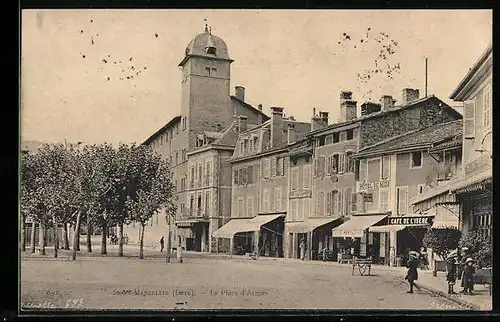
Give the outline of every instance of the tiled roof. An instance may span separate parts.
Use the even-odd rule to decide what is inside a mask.
[[[268,120],[271,118],[268,116],[260,110],[245,102],[241,100],[236,97],[231,95],[230,98],[235,101],[252,110],[257,112],[263,116],[263,121]]]
[[[435,144],[431,150],[435,151],[440,150],[450,149],[454,148],[461,147],[463,142],[462,132],[461,130],[458,134],[448,140]]]
[[[412,101],[405,105],[401,106],[396,106],[389,110],[376,112],[365,115],[363,115],[352,120],[333,124],[321,129],[307,133],[311,135],[347,125],[359,122],[368,119],[402,110],[410,107],[418,105],[427,101],[434,100],[438,102],[443,108],[448,110],[452,113],[455,113],[458,117],[462,117],[460,113],[455,110],[448,105],[437,97],[433,95],[429,95],[431,96],[426,97],[413,101]]]
[[[461,137],[462,129],[462,119],[440,124],[430,127],[405,133],[405,134],[391,138],[360,150],[355,156],[361,156],[377,154],[385,152],[392,152],[403,149],[416,147],[415,148],[426,146],[431,147],[435,144],[443,143],[448,139],[453,139],[459,133]]]

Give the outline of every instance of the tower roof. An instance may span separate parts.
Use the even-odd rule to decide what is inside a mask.
[[[207,27],[206,27],[204,32],[199,34],[192,39],[188,44],[185,50],[185,56],[183,60],[180,64],[181,65],[191,56],[200,56],[215,59],[219,59],[228,60],[232,61],[229,56],[227,46],[225,42],[219,37],[212,34]],[[214,47],[215,49],[215,54],[207,53],[207,48]]]

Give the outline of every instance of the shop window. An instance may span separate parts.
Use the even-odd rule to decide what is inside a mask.
[[[422,166],[422,160],[423,156],[421,151],[410,152],[410,159],[411,165],[410,163],[410,168],[421,168]]]

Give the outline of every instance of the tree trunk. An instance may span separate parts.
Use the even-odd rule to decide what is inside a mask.
[[[167,214],[168,218],[168,237],[167,241],[166,258],[166,262],[169,263],[171,262],[171,240],[172,236],[171,229],[171,219],[170,214]]]
[[[145,226],[144,224],[141,225],[140,242],[139,259],[143,259],[144,258],[143,249],[144,244],[143,241],[144,236]]]
[[[63,249],[65,250],[69,250],[69,235],[68,237],[69,232],[68,225],[67,223],[63,223],[62,229],[63,237]]]
[[[82,250],[80,248],[80,237],[81,221],[80,222],[78,226],[78,232],[79,233],[75,234],[77,238],[77,243],[76,247],[77,251],[78,251]]]
[[[54,258],[57,258],[58,256],[58,236],[57,231],[58,227],[56,215],[54,214],[52,217],[53,223],[53,227],[54,227],[53,231],[54,239]]]
[[[119,257],[123,257],[123,230],[124,226],[123,223],[120,223],[118,229],[119,227],[118,240],[118,255]]]
[[[76,253],[79,248],[79,237],[81,221],[81,211],[78,211],[77,216],[76,222],[74,235],[73,238],[73,245],[72,249],[71,260],[76,260]]]
[[[20,239],[21,237],[21,251],[23,251],[23,253],[26,249],[26,240],[25,233],[26,235],[25,228],[25,216],[22,216],[21,214],[21,228],[20,230],[21,234]]]
[[[90,216],[87,212],[87,252],[92,252],[92,242],[91,238],[92,232],[92,224],[90,218]]]
[[[104,221],[102,225],[102,233],[101,231],[102,237],[101,250],[101,254],[107,254],[107,223]]]
[[[40,234],[41,232],[40,244],[42,248],[41,251],[41,255],[46,255],[46,248],[45,250],[46,244],[46,235],[45,226],[42,221],[40,224]]]
[[[32,221],[31,239],[31,253],[35,253],[36,244],[35,243],[35,238],[36,226],[36,222],[34,218]]]

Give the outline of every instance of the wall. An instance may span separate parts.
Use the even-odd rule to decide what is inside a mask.
[[[300,155],[302,156],[290,157],[289,162],[289,170],[286,175],[288,176],[288,211],[285,221],[303,221],[315,216],[312,191],[313,177],[313,160],[312,156],[308,156]],[[294,180],[293,175],[294,171],[296,173],[297,179],[296,178],[297,185],[294,190],[292,186]],[[293,203],[296,203],[296,214],[293,213]],[[306,202],[309,206],[309,210],[307,210],[307,206],[303,206]],[[308,176],[306,171],[308,171],[309,175]]]
[[[232,218],[239,217],[252,217],[256,216],[259,210],[259,200],[260,196],[259,191],[260,179],[260,163],[258,158],[239,162],[233,164],[231,174],[231,175],[227,177],[232,178],[231,186],[232,184],[231,210],[230,214]],[[238,173],[238,184],[235,184],[235,172],[251,166],[253,167],[253,172],[252,183],[240,184],[240,179]],[[238,206],[239,200],[242,200],[242,213],[239,213],[239,209]],[[249,205],[250,202],[252,206]]]
[[[289,161],[284,152],[265,156],[259,159],[260,163],[259,180],[259,191],[260,197],[258,214],[278,212],[287,212],[288,190],[288,175]],[[274,169],[271,165],[271,176],[267,178],[264,177],[264,164],[265,160],[271,160],[272,163],[279,158],[283,159],[283,175],[278,175],[272,170]],[[276,188],[280,188],[281,200],[277,200],[275,193]],[[267,210],[264,206],[264,200],[269,200]]]

